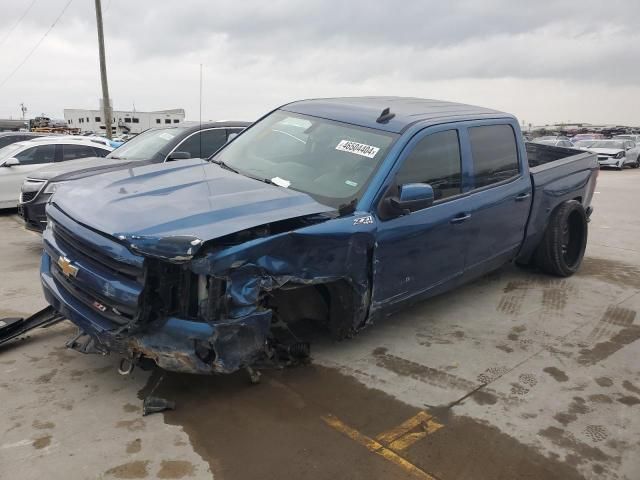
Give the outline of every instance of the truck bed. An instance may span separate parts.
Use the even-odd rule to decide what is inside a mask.
[[[528,260],[544,234],[550,214],[559,204],[565,201],[574,199],[580,201],[587,212],[591,212],[590,204],[595,188],[595,184],[599,168],[596,154],[575,149],[531,143],[527,142],[526,146],[533,192],[533,197],[530,215],[524,242],[518,259],[524,262]]]
[[[529,166],[532,172],[537,171],[536,168],[562,159],[567,159],[575,156],[581,153],[587,153],[581,150],[563,147],[558,147],[535,143],[529,142],[525,142]]]

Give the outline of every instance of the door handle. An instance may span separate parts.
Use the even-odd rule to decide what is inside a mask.
[[[454,217],[450,220],[450,223],[455,224],[461,223],[471,218],[471,214],[469,213],[461,213]]]
[[[530,197],[530,193],[524,193],[517,195],[515,198],[516,201],[523,201],[528,198]]]

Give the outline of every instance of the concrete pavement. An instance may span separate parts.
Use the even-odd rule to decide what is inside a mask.
[[[462,288],[419,304],[366,330],[350,341],[333,342],[321,333],[314,334],[312,366],[265,373],[261,385],[251,386],[243,373],[220,378],[137,371],[125,378],[116,373],[118,358],[81,355],[64,349],[64,342],[75,330],[67,323],[32,333],[27,338],[0,348],[0,478],[22,479],[113,478],[325,478],[548,479],[640,479],[640,321],[635,313],[640,309],[640,216],[637,210],[640,170],[601,171],[586,259],[579,274],[564,280],[508,266]],[[37,274],[41,237],[23,229],[16,215],[0,215],[3,250],[0,254],[0,317],[26,315],[43,306]],[[156,386],[156,394],[176,400],[177,411],[142,418],[140,398]]]

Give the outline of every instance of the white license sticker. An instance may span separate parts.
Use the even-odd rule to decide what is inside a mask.
[[[171,141],[174,137],[175,136],[171,134],[166,132],[164,132],[158,135],[159,137],[169,141],[170,139]]]
[[[358,185],[358,183],[350,180],[346,180],[345,183],[347,185],[353,187],[357,187]]]
[[[380,149],[377,147],[372,146],[351,141],[347,140],[341,140],[335,148],[337,150],[343,151],[363,156],[370,158],[374,158]]]

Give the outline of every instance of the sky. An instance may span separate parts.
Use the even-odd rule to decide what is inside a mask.
[[[535,2],[508,0],[373,0],[244,0],[235,2],[195,0],[102,0],[109,86],[114,108],[144,111],[184,107],[188,120],[199,119],[199,71],[203,66],[202,120],[254,120],[277,106],[296,99],[336,96],[393,95],[440,99],[475,104],[513,113],[525,124],[543,125],[558,122],[580,122],[640,125],[640,0],[539,0]],[[42,114],[62,119],[64,108],[98,108],[101,91],[94,1],[73,0],[51,32],[41,40],[69,0],[32,0],[0,0],[0,117],[20,118],[20,103],[27,105],[27,118]],[[39,40],[40,44],[24,64],[20,65]]]

